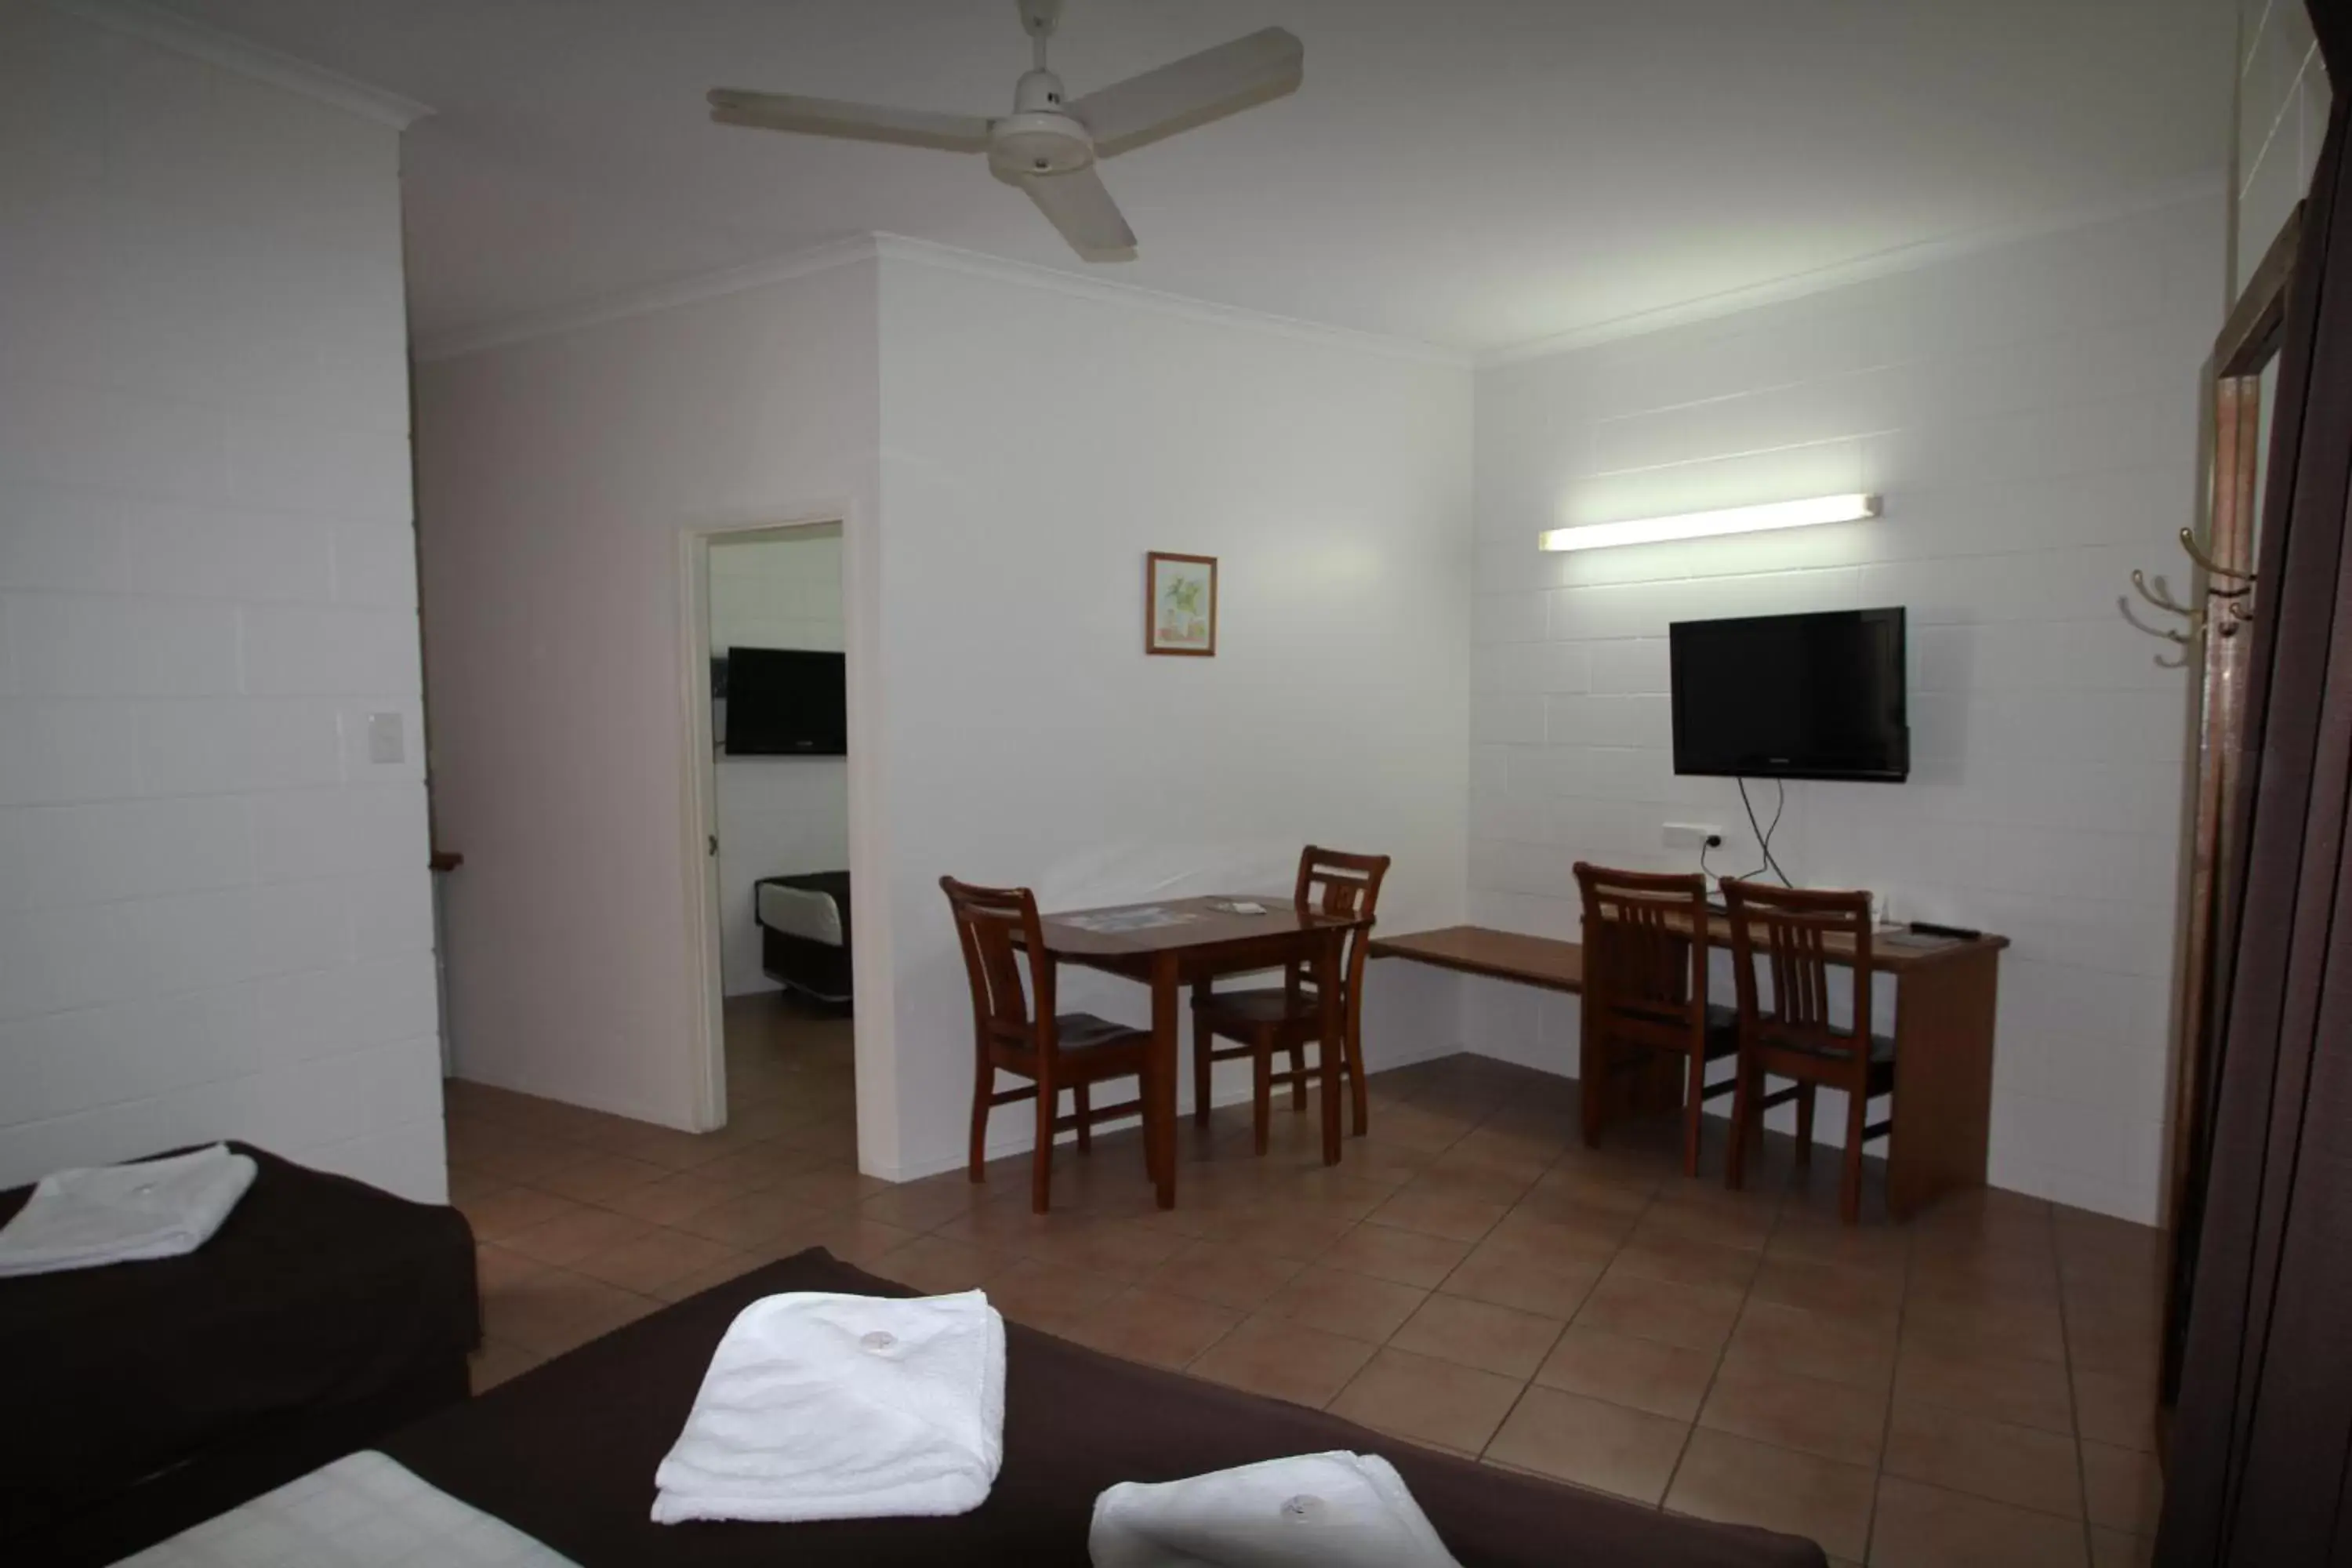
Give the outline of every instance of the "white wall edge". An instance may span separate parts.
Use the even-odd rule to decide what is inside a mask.
[[[1969,231],[1903,247],[1777,279],[1596,323],[1476,355],[1472,362],[1481,369],[1568,353],[1831,291],[1861,282],[1894,276],[2040,237],[2090,226],[2136,214],[2206,199],[2224,193],[2230,182],[2225,174],[2210,174],[2149,186],[2113,201],[2072,209],[2029,222]]]
[[[814,275],[876,257],[875,237],[860,236],[763,260],[669,279],[568,305],[425,338],[414,344],[411,357],[419,363],[445,361],[535,340],[559,335]]]
[[[429,106],[136,0],[43,0],[53,9],[328,104],[399,131],[436,111]]]
[[[496,348],[561,334],[804,277],[857,261],[878,258],[928,266],[1184,319],[1265,332],[1296,341],[1467,369],[1474,363],[1469,353],[1412,340],[1393,338],[1208,301],[1121,282],[1076,277],[1054,268],[891,234],[875,233],[761,260],[619,291],[593,300],[423,339],[415,344],[413,358],[426,363],[457,358]]]
[[[968,1154],[959,1153],[949,1158],[884,1170],[864,1170],[862,1173],[901,1184],[966,1169]],[[1456,1054],[1476,1054],[1462,1044],[1447,1042],[1401,1055],[1370,1072],[1370,1079],[1388,1071]],[[991,1162],[1032,1151],[1035,1142],[1033,1133],[992,1139],[986,1145],[985,1159]],[[1212,1109],[1223,1109],[1248,1102],[1252,1092],[1245,1087],[1211,1095]],[[1097,1134],[1108,1134],[1140,1125],[1139,1117],[1130,1117],[1099,1124],[1091,1131]],[[1074,1131],[1056,1135],[1056,1164],[1059,1169],[1066,1151],[1076,1159]],[[1346,1150],[1354,1142],[1352,1133],[1343,1135],[1342,1159],[1333,1169],[1344,1174],[1348,1168]],[[1178,1120],[1189,1118],[1189,1110],[1179,1107]],[[1318,1114],[1316,1103],[1310,1100],[1308,1117]],[[1279,1114],[1293,1114],[1278,1101]],[[1147,1179],[1145,1172],[1137,1171],[1138,1183]],[[1179,1203],[1183,1201],[1180,1165]],[[1084,1158],[1097,1159],[1104,1157],[1091,1152]]]

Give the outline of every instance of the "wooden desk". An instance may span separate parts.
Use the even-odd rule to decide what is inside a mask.
[[[1125,976],[1150,986],[1152,1038],[1147,1080],[1141,1087],[1147,1153],[1160,1208],[1173,1207],[1175,1189],[1175,1101],[1180,1002],[1184,986],[1224,974],[1259,971],[1300,962],[1311,967],[1323,1005],[1319,1075],[1324,1164],[1337,1163],[1340,1156],[1339,1068],[1345,1037],[1339,1005],[1339,962],[1344,933],[1370,923],[1364,917],[1303,914],[1288,900],[1257,897],[1265,912],[1242,916],[1212,907],[1223,899],[1191,898],[1041,916],[1041,935],[1053,960]],[[1180,918],[1166,923],[1125,930],[1102,930],[1090,923],[1100,917],[1152,908]]]
[[[1930,947],[1889,947],[1874,938],[1870,968],[1896,977],[1895,1089],[1887,1158],[1888,1210],[1899,1221],[1947,1193],[1984,1185],[1989,1141],[1999,952],[2010,944],[2006,937],[1988,934]],[[1372,958],[1397,958],[1565,993],[1581,994],[1583,970],[1581,944],[1474,926],[1461,926],[1371,941],[1368,950]],[[1717,920],[1710,939],[1728,950],[1728,922]]]

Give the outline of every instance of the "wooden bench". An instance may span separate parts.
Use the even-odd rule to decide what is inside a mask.
[[[1896,976],[1896,1089],[1887,1154],[1888,1211],[1899,1220],[1946,1193],[1985,1185],[1989,1142],[1999,953],[2010,941],[1990,933],[1967,940],[1920,939],[1891,931],[1873,939],[1871,969]],[[1466,925],[1373,940],[1366,951],[1374,959],[1398,959],[1567,994],[1581,994],[1583,953],[1580,943]],[[1717,939],[1728,944],[1728,925],[1717,920]]]

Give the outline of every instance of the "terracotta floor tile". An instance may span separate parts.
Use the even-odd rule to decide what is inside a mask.
[[[808,1215],[795,1211],[788,1216],[782,1231],[771,1232],[750,1248],[774,1257],[784,1257],[811,1247],[821,1247],[844,1261],[866,1268],[892,1249],[915,1238],[916,1233],[853,1213]]]
[[[672,1282],[709,1268],[734,1254],[733,1250],[715,1242],[680,1231],[655,1228],[610,1248],[586,1256],[569,1265],[574,1271],[642,1295],[660,1295]]]
[[[1147,1286],[1245,1312],[1258,1310],[1307,1267],[1302,1261],[1212,1241],[1191,1240],[1143,1278]]]
[[[1889,1474],[2040,1511],[2081,1519],[2084,1493],[2074,1440],[2058,1435],[1897,1400],[1893,1406],[1883,1466]]]
[[[1740,1292],[1710,1287],[1684,1285],[1611,1273],[1602,1278],[1581,1306],[1574,1321],[1580,1325],[1708,1352],[1719,1350],[1728,1339],[1743,1301]]]
[[[853,1209],[863,1201],[887,1190],[890,1184],[862,1174],[847,1164],[828,1164],[788,1175],[762,1190],[770,1195],[816,1212]]]
[[[599,1205],[657,1226],[670,1226],[741,1194],[741,1189],[698,1172],[683,1172],[615,1193],[601,1201]]]
[[[1726,1366],[1717,1378],[1698,1418],[1698,1426],[1853,1465],[1874,1468],[1878,1461],[1888,1410],[1886,1394],[1771,1368],[1735,1364]]]
[[[552,1267],[519,1283],[514,1289],[484,1299],[485,1336],[508,1342],[542,1357],[561,1354],[656,1309],[661,1302]]]
[[[1564,1320],[1442,1293],[1429,1296],[1411,1318],[1388,1341],[1397,1348],[1522,1380],[1531,1377],[1546,1358],[1565,1327]]]
[[[1574,1256],[1548,1257],[1500,1243],[1496,1236],[1480,1244],[1439,1286],[1444,1292],[1565,1320],[1576,1314],[1600,1277],[1604,1265]]]
[[[1868,1558],[1870,1568],[2086,1568],[2085,1530],[2079,1522],[1889,1475],[1880,1477]]]
[[[953,1294],[982,1287],[993,1269],[1006,1267],[1012,1260],[972,1245],[939,1237],[919,1237],[876,1258],[871,1271],[926,1294]]]
[[[1707,1202],[1693,1202],[1685,1195],[1668,1197],[1677,1190],[1670,1185],[1642,1216],[1633,1237],[1671,1238],[1760,1253],[1772,1229],[1775,1215],[1769,1206],[1723,1207]]]
[[[1902,1276],[1909,1266],[1910,1240],[1907,1228],[1896,1226],[1846,1226],[1832,1216],[1816,1216],[1805,1211],[1784,1209],[1764,1249],[1767,1258],[1831,1263]]]
[[[1778,1447],[1702,1427],[1694,1432],[1664,1502],[1666,1510],[1709,1520],[1753,1524],[1813,1539],[1829,1553],[1859,1561],[1864,1555],[1873,1511],[1874,1472],[1866,1468]]]
[[[1371,1213],[1370,1222],[1473,1244],[1481,1239],[1509,1209],[1507,1204],[1445,1194],[1417,1192],[1409,1185]]]
[[[1034,1259],[1022,1259],[1001,1265],[987,1274],[983,1287],[992,1305],[1009,1317],[1041,1327],[1066,1322],[1092,1310],[1127,1288],[1127,1283],[1116,1279]]]
[[[1694,1239],[1668,1231],[1650,1231],[1645,1225],[1636,1230],[1610,1263],[1611,1271],[1675,1283],[1747,1289],[1757,1274],[1760,1255],[1752,1250]]]
[[[1070,1337],[1107,1353],[1180,1371],[1218,1342],[1240,1321],[1242,1315],[1213,1304],[1131,1286],[1081,1318]]]
[[[1357,1225],[1315,1260],[1321,1265],[1423,1289],[1435,1289],[1472,1250],[1471,1243],[1376,1223]]]
[[[502,1188],[457,1205],[466,1216],[478,1241],[498,1241],[531,1227],[578,1211],[583,1206],[551,1194],[519,1186]]]
[[[2104,1373],[2078,1366],[2072,1369],[2077,1429],[2081,1437],[2121,1447],[2147,1451],[2154,1450],[2156,1398],[2152,1378],[2147,1374]]]
[[[656,1288],[651,1293],[665,1301],[673,1302],[685,1300],[702,1291],[733,1280],[770,1261],[753,1253],[730,1250],[709,1265]]]
[[[2068,1436],[2074,1432],[2074,1411],[2063,1365],[2018,1358],[1959,1355],[1940,1349],[1932,1342],[1916,1341],[1904,1346],[1898,1356],[1895,1385],[1897,1397]]]
[[[1717,1367],[1714,1354],[1580,1326],[1570,1326],[1535,1374],[1535,1383],[1687,1423],[1695,1419]]]
[[[2154,1560],[2154,1541],[2152,1537],[2138,1535],[2095,1525],[2090,1531],[2092,1568],[2149,1568]]]
[[[516,1232],[503,1239],[502,1246],[543,1263],[564,1266],[643,1235],[651,1227],[638,1220],[601,1209],[577,1208],[551,1219]]]
[[[1690,1431],[1688,1424],[1548,1387],[1529,1387],[1487,1445],[1486,1456],[1502,1464],[1655,1505],[1664,1495]]]
[[[817,1218],[811,1211],[782,1200],[771,1192],[753,1192],[719,1201],[675,1221],[674,1227],[737,1248],[754,1250]]]
[[[478,1396],[542,1363],[544,1357],[518,1346],[486,1338],[482,1345],[468,1357],[470,1392]]]
[[[1928,1342],[1948,1353],[1965,1356],[2006,1356],[2062,1363],[2068,1358],[2060,1313],[2054,1304],[2000,1300],[1962,1304],[1937,1299],[1913,1299],[1906,1303],[1901,1329],[1904,1340]]]
[[[1801,1259],[1768,1259],[1757,1272],[1750,1292],[1756,1300],[1803,1309],[1826,1316],[1868,1324],[1890,1323],[1903,1304],[1904,1282],[1885,1272]]]
[[[560,1169],[534,1180],[531,1185],[582,1204],[603,1204],[619,1193],[648,1185],[672,1173],[665,1167],[615,1153],[599,1152],[593,1158]]]
[[[1412,1440],[1433,1443],[1474,1455],[1483,1449],[1525,1387],[1515,1380],[1390,1348],[1382,1348],[1326,1407],[1342,1417]]]
[[[1412,1315],[1429,1293],[1423,1289],[1311,1265],[1267,1300],[1262,1310],[1266,1314],[1377,1344],[1384,1342]]]
[[[1859,1322],[1751,1299],[1745,1304],[1725,1352],[1726,1363],[1769,1367],[1882,1392],[1891,1387],[1899,1343],[1891,1325]]]
[[[985,1189],[970,1182],[964,1173],[959,1171],[877,1192],[858,1203],[859,1212],[866,1216],[916,1230],[928,1230],[967,1212],[985,1196]]]
[[[1327,1404],[1358,1373],[1377,1348],[1363,1341],[1324,1332],[1295,1321],[1256,1316],[1241,1322],[1190,1365],[1191,1373],[1238,1388],[1318,1408]]]
[[[2163,1489],[2162,1476],[2154,1454],[2086,1440],[2082,1445],[2084,1491],[2088,1517],[2094,1524],[2128,1532],[2153,1536],[2160,1517]]]

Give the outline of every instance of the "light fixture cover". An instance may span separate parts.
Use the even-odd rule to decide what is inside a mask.
[[[1772,502],[1751,506],[1562,528],[1545,531],[1538,540],[1542,550],[1559,552],[1664,542],[1863,520],[1881,514],[1881,498],[1876,494],[1853,493]]]

